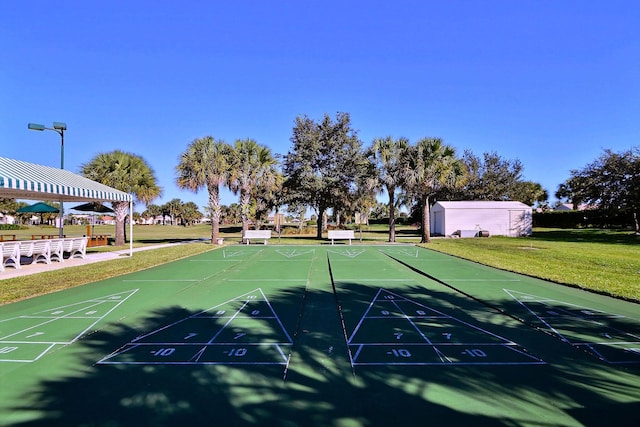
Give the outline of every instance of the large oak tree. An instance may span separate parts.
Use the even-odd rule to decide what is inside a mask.
[[[357,138],[357,133],[351,126],[349,113],[337,113],[335,120],[326,114],[317,122],[306,116],[296,117],[291,140],[293,147],[284,157],[283,172],[285,179],[284,187],[288,198],[288,202],[309,205],[318,213],[317,238],[322,238],[323,224],[322,218],[328,209],[341,210],[353,205],[362,176],[367,173],[368,162],[362,150],[362,142]]]
[[[640,226],[638,217],[640,213],[640,147],[636,147],[617,153],[607,149],[599,158],[581,169],[572,170],[570,178],[560,186],[555,196],[568,197],[574,204],[585,203],[607,210],[618,212],[629,213],[633,218],[636,233],[640,233]]]

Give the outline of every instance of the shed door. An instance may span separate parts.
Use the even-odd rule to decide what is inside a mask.
[[[526,216],[524,210],[509,210],[509,236],[514,237],[518,237],[525,234],[526,226],[525,220]]]
[[[433,222],[431,225],[431,232],[432,234],[441,235],[439,234],[444,235],[444,231],[442,221],[442,216],[443,212],[441,211],[435,211],[433,217]]]

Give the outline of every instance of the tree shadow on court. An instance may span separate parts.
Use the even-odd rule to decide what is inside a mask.
[[[388,426],[395,425],[510,426],[524,424],[544,426],[567,425],[577,422],[592,425],[635,425],[637,421],[638,372],[604,365],[550,337],[521,324],[489,320],[486,307],[470,303],[464,296],[430,290],[417,286],[394,286],[393,291],[426,305],[435,305],[449,315],[521,342],[540,357],[549,357],[552,363],[546,365],[412,366],[351,366],[346,339],[370,304],[377,289],[355,282],[340,284],[336,295],[329,290],[308,290],[302,297],[300,289],[286,289],[267,295],[275,313],[283,313],[282,326],[290,333],[293,344],[288,366],[252,364],[96,364],[99,360],[144,334],[164,328],[199,313],[175,306],[154,312],[133,327],[120,323],[111,324],[71,345],[78,369],[66,377],[45,379],[23,395],[24,404],[13,410],[40,414],[37,420],[12,424],[16,426],[167,426],[172,425],[271,426]],[[263,342],[280,342],[281,326],[265,320],[261,328]],[[268,360],[273,355],[266,348],[257,348],[253,360]]]

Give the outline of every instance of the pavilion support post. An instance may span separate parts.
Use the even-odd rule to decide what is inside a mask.
[[[130,242],[129,247],[129,256],[132,257],[133,253],[133,201],[131,198],[129,205],[129,221],[130,229],[129,238]]]

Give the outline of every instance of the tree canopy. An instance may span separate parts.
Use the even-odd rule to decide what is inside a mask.
[[[229,159],[231,148],[228,144],[220,140],[216,140],[211,136],[206,136],[192,141],[181,155],[176,170],[178,175],[176,182],[178,187],[196,192],[205,187],[208,193],[209,204],[208,209],[211,214],[212,224],[211,235],[212,243],[219,237],[219,228],[222,212],[220,197],[220,186],[228,183],[229,177]]]
[[[283,170],[285,177],[284,186],[289,202],[311,206],[318,214],[317,238],[321,238],[323,226],[322,219],[329,208],[339,211],[346,209],[356,197],[359,180],[366,172],[368,162],[364,155],[361,142],[352,128],[349,113],[337,113],[335,121],[327,114],[318,122],[306,116],[296,117],[291,140],[293,147],[284,157]]]
[[[423,138],[414,145],[410,146],[403,163],[404,167],[405,191],[417,202],[421,209],[421,228],[422,232],[421,243],[430,243],[430,198],[440,193],[451,192],[460,187],[465,180],[465,171],[463,162],[456,155],[455,149],[451,146],[444,144],[440,138]]]
[[[111,152],[98,154],[91,160],[81,166],[81,174],[90,179],[131,194],[137,202],[148,204],[161,195],[162,190],[158,185],[154,170],[149,165],[141,156],[118,150]],[[116,215],[116,232],[115,245],[121,245],[125,244],[125,220],[128,209],[128,202],[111,202]]]
[[[640,211],[640,148],[635,147],[628,150],[617,153],[608,149],[597,159],[581,169],[571,170],[569,179],[559,186],[556,196],[568,199],[575,205],[582,203],[586,203],[604,210],[609,210],[628,213],[633,216],[636,233],[640,233],[640,228],[638,218]]]

